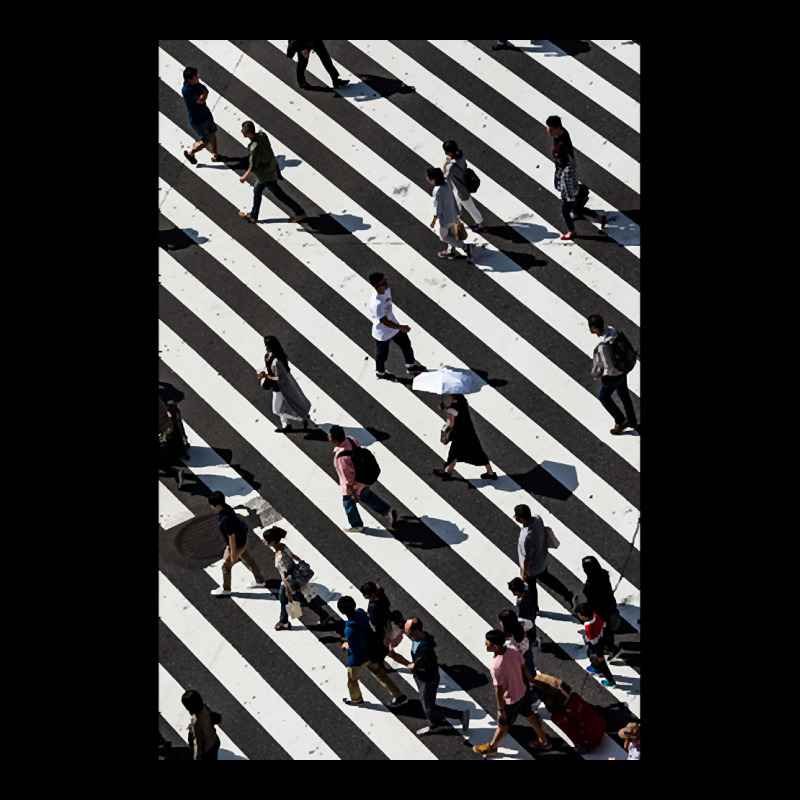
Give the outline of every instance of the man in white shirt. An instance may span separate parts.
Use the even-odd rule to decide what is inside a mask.
[[[369,281],[376,291],[370,302],[370,315],[372,319],[372,335],[376,342],[376,378],[397,382],[397,377],[385,371],[385,363],[388,355],[390,342],[394,341],[400,348],[404,358],[407,373],[412,375],[427,370],[424,366],[418,363],[415,359],[408,335],[409,326],[399,324],[393,314],[391,292],[388,286],[388,280],[382,273],[376,272],[369,275]]]

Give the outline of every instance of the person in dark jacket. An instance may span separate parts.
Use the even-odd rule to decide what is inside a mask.
[[[192,750],[193,760],[218,760],[218,753],[221,743],[214,727],[221,723],[221,715],[210,710],[208,706],[204,703],[200,694],[195,690],[187,690],[182,696],[182,703],[192,716],[189,726],[189,743]]]
[[[449,451],[446,464],[444,469],[434,469],[433,473],[445,480],[451,479],[451,474],[458,460],[471,464],[486,467],[486,472],[480,475],[482,479],[496,480],[497,476],[492,467],[487,456],[483,450],[471,419],[468,403],[465,396],[460,394],[451,394],[448,407],[443,403],[439,403],[440,410],[447,410],[447,418],[448,424],[452,429]]]
[[[407,667],[411,662],[394,650],[402,642],[404,621],[398,611],[392,611],[389,600],[381,586],[369,580],[360,587],[363,597],[368,600],[367,616],[374,631],[383,637],[384,646],[388,648],[387,657]],[[395,634],[390,637],[389,632]]]
[[[606,621],[607,628],[604,646],[605,654],[609,661],[615,660],[624,648],[615,644],[613,629],[618,622],[619,616],[608,571],[603,569],[595,557],[590,555],[582,558],[582,566],[587,577],[583,589],[583,594],[586,600],[601,618]]]
[[[226,596],[231,595],[231,574],[232,566],[240,560],[253,574],[255,580],[248,584],[248,588],[264,588],[266,584],[255,559],[248,549],[247,540],[248,527],[239,519],[233,508],[225,502],[225,496],[219,491],[213,491],[208,498],[208,502],[212,509],[219,513],[218,524],[223,539],[226,545],[222,567],[223,579],[223,586],[211,591],[212,596]]]
[[[303,89],[308,89],[312,87],[305,81],[305,73],[311,50],[316,52],[329,75],[334,88],[340,88],[349,84],[349,80],[341,79],[322,40],[288,40],[287,57],[291,58],[297,53],[297,66],[296,73],[298,86]]]
[[[340,613],[348,619],[344,631],[346,640],[342,645],[343,649],[348,650],[347,683],[349,698],[342,699],[345,704],[354,706],[363,703],[363,697],[359,684],[358,677],[365,667],[373,674],[381,685],[389,692],[393,699],[389,704],[393,709],[407,703],[407,698],[397,687],[392,678],[388,676],[374,653],[368,653],[368,638],[371,631],[367,614],[356,606],[355,600],[349,596],[342,596],[337,602],[337,607]]]
[[[239,216],[251,223],[257,223],[263,189],[268,189],[278,201],[289,207],[294,216],[289,219],[290,224],[304,221],[308,217],[302,207],[279,186],[278,180],[283,180],[267,134],[263,130],[256,133],[255,124],[248,120],[242,123],[241,135],[250,140],[248,147],[249,155],[249,168],[239,179],[243,184],[252,172],[256,177],[252,210],[248,213],[244,211],[239,211]]]
[[[455,718],[461,721],[463,730],[467,731],[469,727],[470,713],[469,709],[459,711],[436,704],[436,694],[439,682],[438,662],[435,651],[435,642],[432,635],[423,631],[423,623],[419,618],[413,617],[406,621],[404,628],[405,634],[413,641],[412,654],[413,674],[419,693],[424,712],[429,724],[415,732],[421,736],[440,732],[445,718]]]
[[[182,89],[182,95],[188,111],[190,125],[199,138],[190,151],[184,151],[185,158],[192,164],[197,164],[196,153],[207,147],[212,155],[212,161],[218,161],[220,157],[217,150],[216,134],[217,128],[207,102],[209,91],[199,80],[198,69],[190,66],[185,68],[183,73],[184,81]]]

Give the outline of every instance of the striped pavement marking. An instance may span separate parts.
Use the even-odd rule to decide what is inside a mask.
[[[630,40],[590,40],[596,45],[620,61],[635,72],[640,73],[640,45]]]

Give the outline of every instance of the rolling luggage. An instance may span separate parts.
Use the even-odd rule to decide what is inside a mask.
[[[585,701],[578,693],[572,692],[564,708],[551,716],[551,721],[571,739],[579,752],[589,752],[601,742],[606,731],[607,723],[592,706]]]

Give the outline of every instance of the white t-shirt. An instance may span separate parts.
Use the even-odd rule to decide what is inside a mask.
[[[390,328],[381,323],[380,319],[385,316],[389,320],[397,324],[399,324],[394,315],[392,308],[391,289],[387,288],[381,296],[376,290],[370,302],[370,316],[373,320],[372,333],[372,337],[379,341],[385,341],[392,338],[399,332],[398,329]]]

